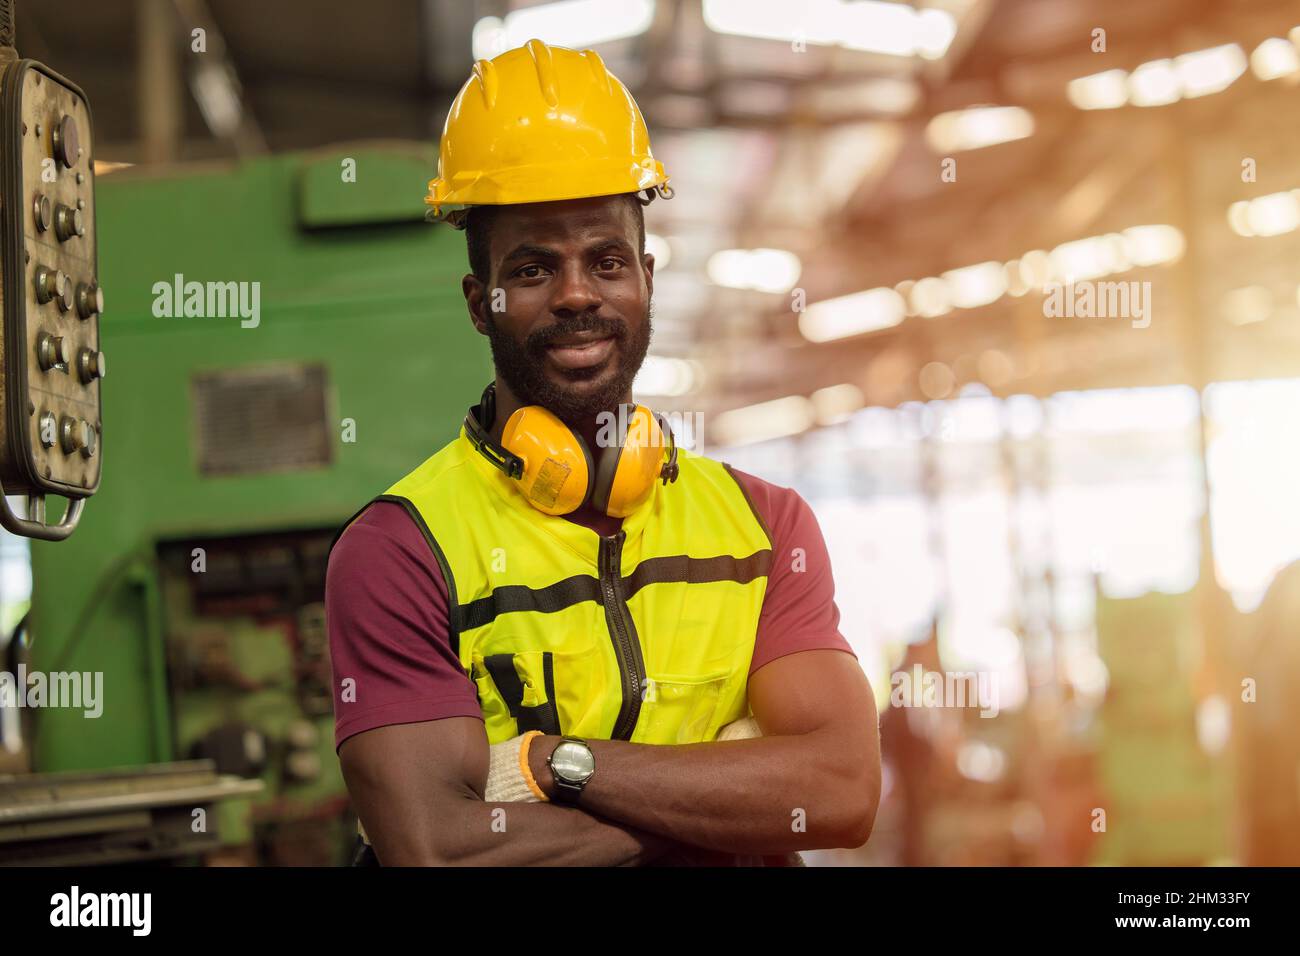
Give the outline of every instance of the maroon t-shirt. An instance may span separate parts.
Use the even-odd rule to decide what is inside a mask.
[[[475,686],[451,648],[447,587],[428,542],[401,504],[375,501],[348,527],[332,550],[327,570],[326,607],[335,692],[336,748],[350,736],[382,726],[462,716],[482,717]],[[831,648],[854,653],[838,629],[839,616],[828,554],[816,519],[807,503],[795,492],[732,469],[773,538],[773,559],[759,621],[749,674],[776,659],[803,650]],[[568,518],[605,536],[616,533],[622,521],[584,508]],[[341,701],[341,682],[353,677],[356,701]]]

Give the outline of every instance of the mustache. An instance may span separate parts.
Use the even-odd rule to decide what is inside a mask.
[[[551,325],[533,332],[526,338],[525,347],[530,353],[539,354],[557,339],[575,334],[588,332],[615,338],[620,344],[627,339],[627,326],[623,320],[615,318],[607,318],[591,315],[561,319]]]

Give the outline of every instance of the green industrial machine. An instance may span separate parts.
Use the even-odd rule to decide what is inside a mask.
[[[432,149],[419,144],[358,144],[219,167],[113,173],[98,183],[101,282],[107,297],[101,345],[109,372],[103,390],[104,465],[101,488],[70,541],[32,545],[33,596],[27,637],[32,670],[103,672],[103,716],[93,720],[77,710],[44,709],[27,732],[33,770],[45,772],[134,766],[195,758],[213,759],[219,770],[264,781],[259,796],[223,803],[221,840],[252,863],[328,863],[341,861],[351,836],[349,808],[335,753],[323,593],[329,541],[348,516],[447,441],[490,374],[488,350],[467,321],[459,280],[467,267],[462,234],[424,222],[422,197],[436,161]]]

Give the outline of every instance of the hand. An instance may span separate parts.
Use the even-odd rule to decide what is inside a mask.
[[[732,722],[722,727],[714,741],[721,741],[753,738],[762,736],[761,729],[755,719],[747,716]]]
[[[528,786],[519,766],[519,752],[524,735],[519,735],[490,746],[490,764],[484,796],[485,802],[542,802]],[[543,738],[535,735],[530,742],[529,754],[530,767]]]

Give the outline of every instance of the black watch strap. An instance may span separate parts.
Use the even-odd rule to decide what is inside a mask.
[[[576,784],[565,781],[556,776],[553,771],[552,776],[555,786],[555,790],[553,796],[554,802],[568,804],[576,803],[584,788],[584,784]]]

